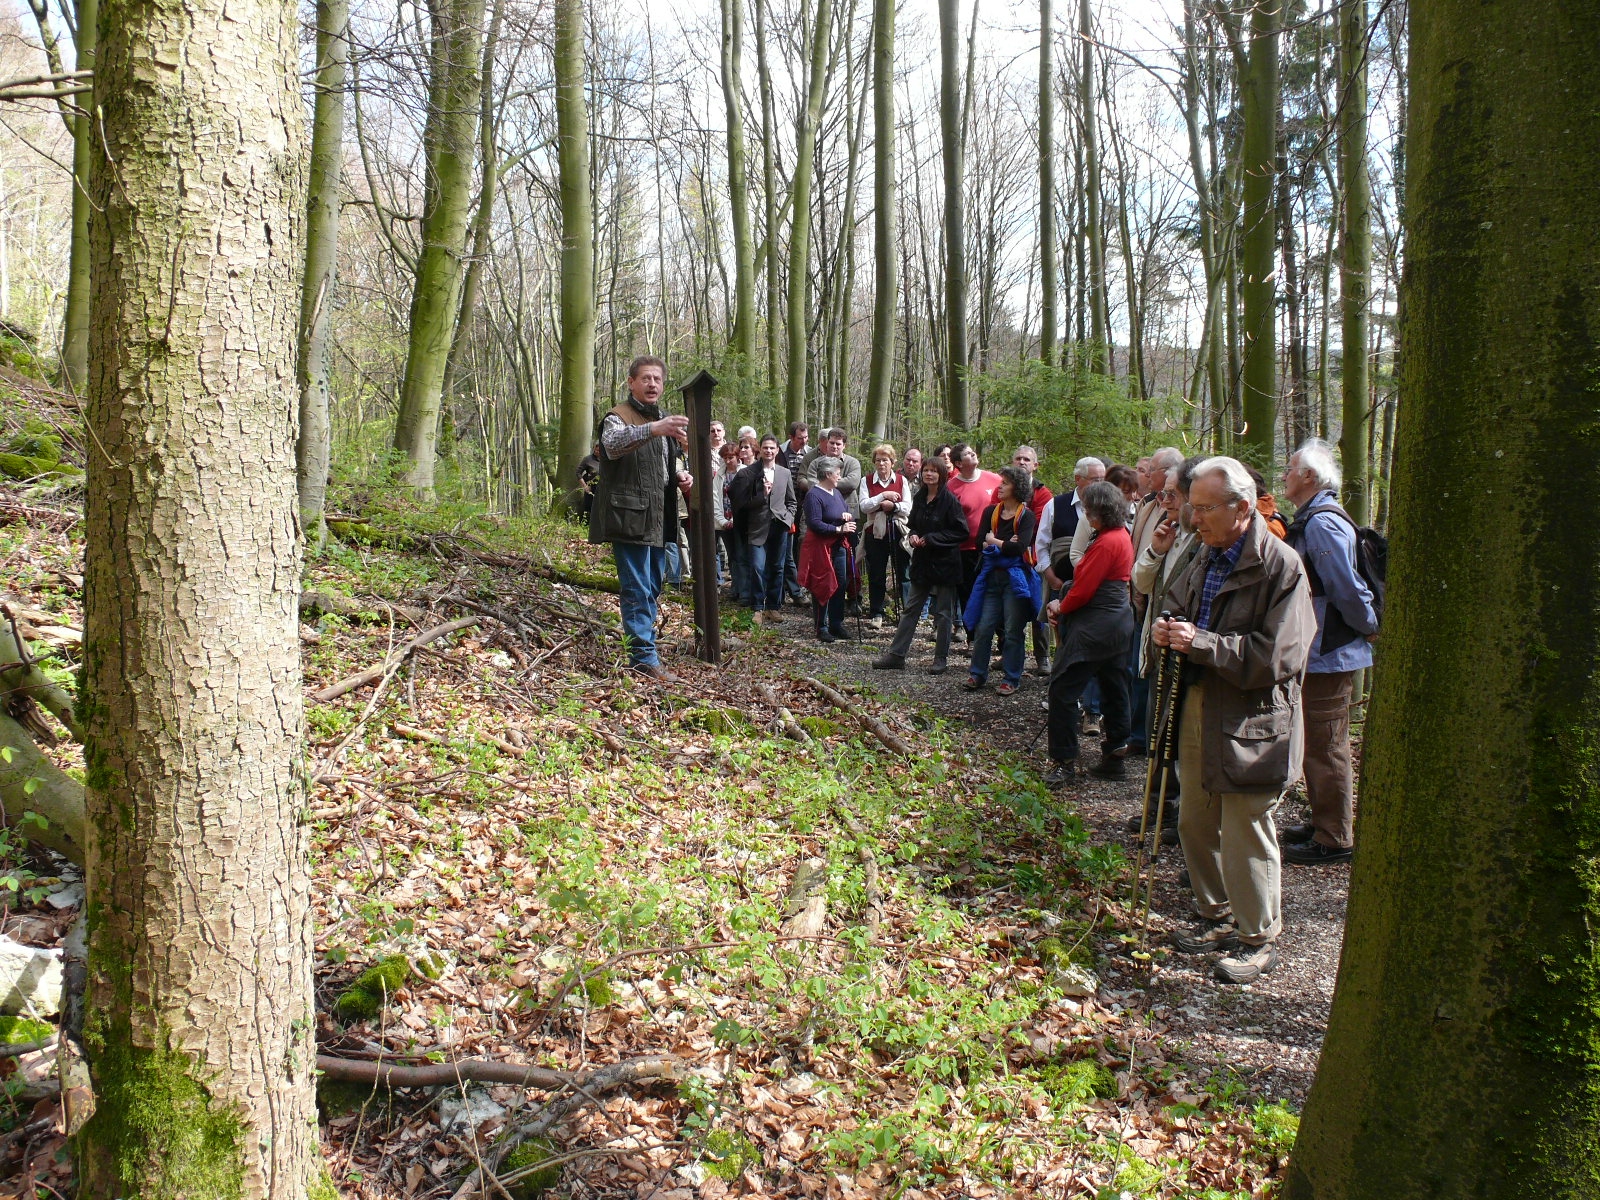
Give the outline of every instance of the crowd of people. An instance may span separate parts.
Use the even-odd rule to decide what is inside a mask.
[[[886,672],[908,668],[920,626],[931,625],[930,674],[946,674],[961,638],[967,691],[987,688],[998,656],[997,696],[1016,696],[1028,670],[1047,679],[1048,785],[1069,786],[1086,773],[1115,780],[1169,728],[1179,785],[1171,800],[1128,818],[1132,833],[1161,818],[1163,838],[1181,844],[1200,923],[1172,938],[1185,953],[1225,952],[1213,971],[1225,982],[1247,983],[1276,967],[1281,929],[1281,865],[1347,862],[1354,851],[1349,710],[1355,673],[1371,666],[1380,600],[1358,561],[1359,530],[1337,501],[1342,478],[1331,446],[1312,438],[1292,454],[1282,480],[1294,519],[1286,521],[1260,472],[1230,456],[1191,457],[1165,446],[1127,466],[1088,455],[1074,462],[1071,485],[1056,494],[1042,481],[1040,455],[1025,444],[997,472],[982,469],[977,448],[964,442],[903,451],[875,444],[865,474],[843,428],[824,429],[813,448],[805,422],[791,423],[784,439],[743,427],[731,441],[714,421],[712,497],[719,547],[716,565],[729,601],[750,609],[757,624],[778,623],[786,602],[809,611],[811,635],[824,644],[882,631],[897,612],[889,644],[871,665]],[[646,675],[668,679],[655,648],[656,600],[679,549],[693,479],[680,462],[688,421],[660,412],[665,364],[647,355],[630,367],[629,398],[604,417],[597,455],[590,539],[614,546],[631,666]],[[1288,786],[1303,777],[1311,821],[1279,830],[1273,820]],[[1098,738],[1098,754],[1085,762],[1082,738]],[[1175,685],[1150,689],[1164,675]]]

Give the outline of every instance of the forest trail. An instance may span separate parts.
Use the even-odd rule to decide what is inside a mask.
[[[1302,1107],[1313,1077],[1333,995],[1342,941],[1350,865],[1308,867],[1285,864],[1283,878],[1284,929],[1279,967],[1261,982],[1240,988],[1217,983],[1209,973],[1214,958],[1169,954],[1149,981],[1126,956],[1113,954],[1106,961],[1104,996],[1145,1011],[1194,1065],[1226,1065],[1249,1080],[1252,1092]],[[853,639],[825,647],[808,640],[809,612],[786,606],[782,628],[818,666],[884,697],[927,707],[961,731],[976,755],[1016,754],[1041,775],[1048,767],[1044,736],[1046,679],[1029,674],[1017,695],[1002,699],[990,687],[974,693],[961,690],[966,654],[957,635],[947,675],[933,676],[924,671],[933,651],[923,625],[905,671],[874,671],[869,664],[891,640],[892,626],[876,634],[863,622],[848,622]],[[1121,846],[1131,858],[1136,840],[1123,829],[1126,818],[1137,812],[1147,759],[1129,758],[1127,782],[1089,779],[1060,796],[1080,814],[1094,844]],[[1178,883],[1183,861],[1179,847],[1163,847],[1151,916],[1152,941],[1164,941],[1166,932],[1190,922],[1191,893]],[[1278,813],[1278,826],[1309,819],[1298,795],[1291,794]],[[1098,749],[1085,738],[1085,756]]]

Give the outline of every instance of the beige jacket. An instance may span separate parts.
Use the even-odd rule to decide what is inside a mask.
[[[1272,534],[1259,513],[1253,518],[1241,555],[1213,603],[1210,629],[1198,630],[1187,658],[1205,695],[1201,787],[1212,792],[1279,792],[1299,776],[1304,742],[1299,689],[1317,631],[1309,585],[1298,555]],[[1192,618],[1199,612],[1206,571],[1214,552],[1206,548],[1172,584],[1167,606]]]

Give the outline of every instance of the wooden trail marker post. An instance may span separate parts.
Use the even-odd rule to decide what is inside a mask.
[[[710,373],[702,369],[680,387],[689,421],[689,456],[694,483],[689,496],[690,515],[689,536],[693,570],[694,617],[697,634],[697,658],[710,663],[720,663],[720,615],[718,605],[719,574],[713,506],[715,498],[712,493],[712,455],[709,437],[712,394],[718,382]]]

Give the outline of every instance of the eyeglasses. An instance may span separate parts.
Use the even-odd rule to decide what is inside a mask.
[[[1180,498],[1180,493],[1175,490],[1161,490],[1154,493],[1158,501],[1165,501]]]
[[[1191,511],[1196,518],[1207,514],[1217,509],[1230,507],[1239,503],[1241,501],[1231,500],[1205,506],[1191,505]]]

